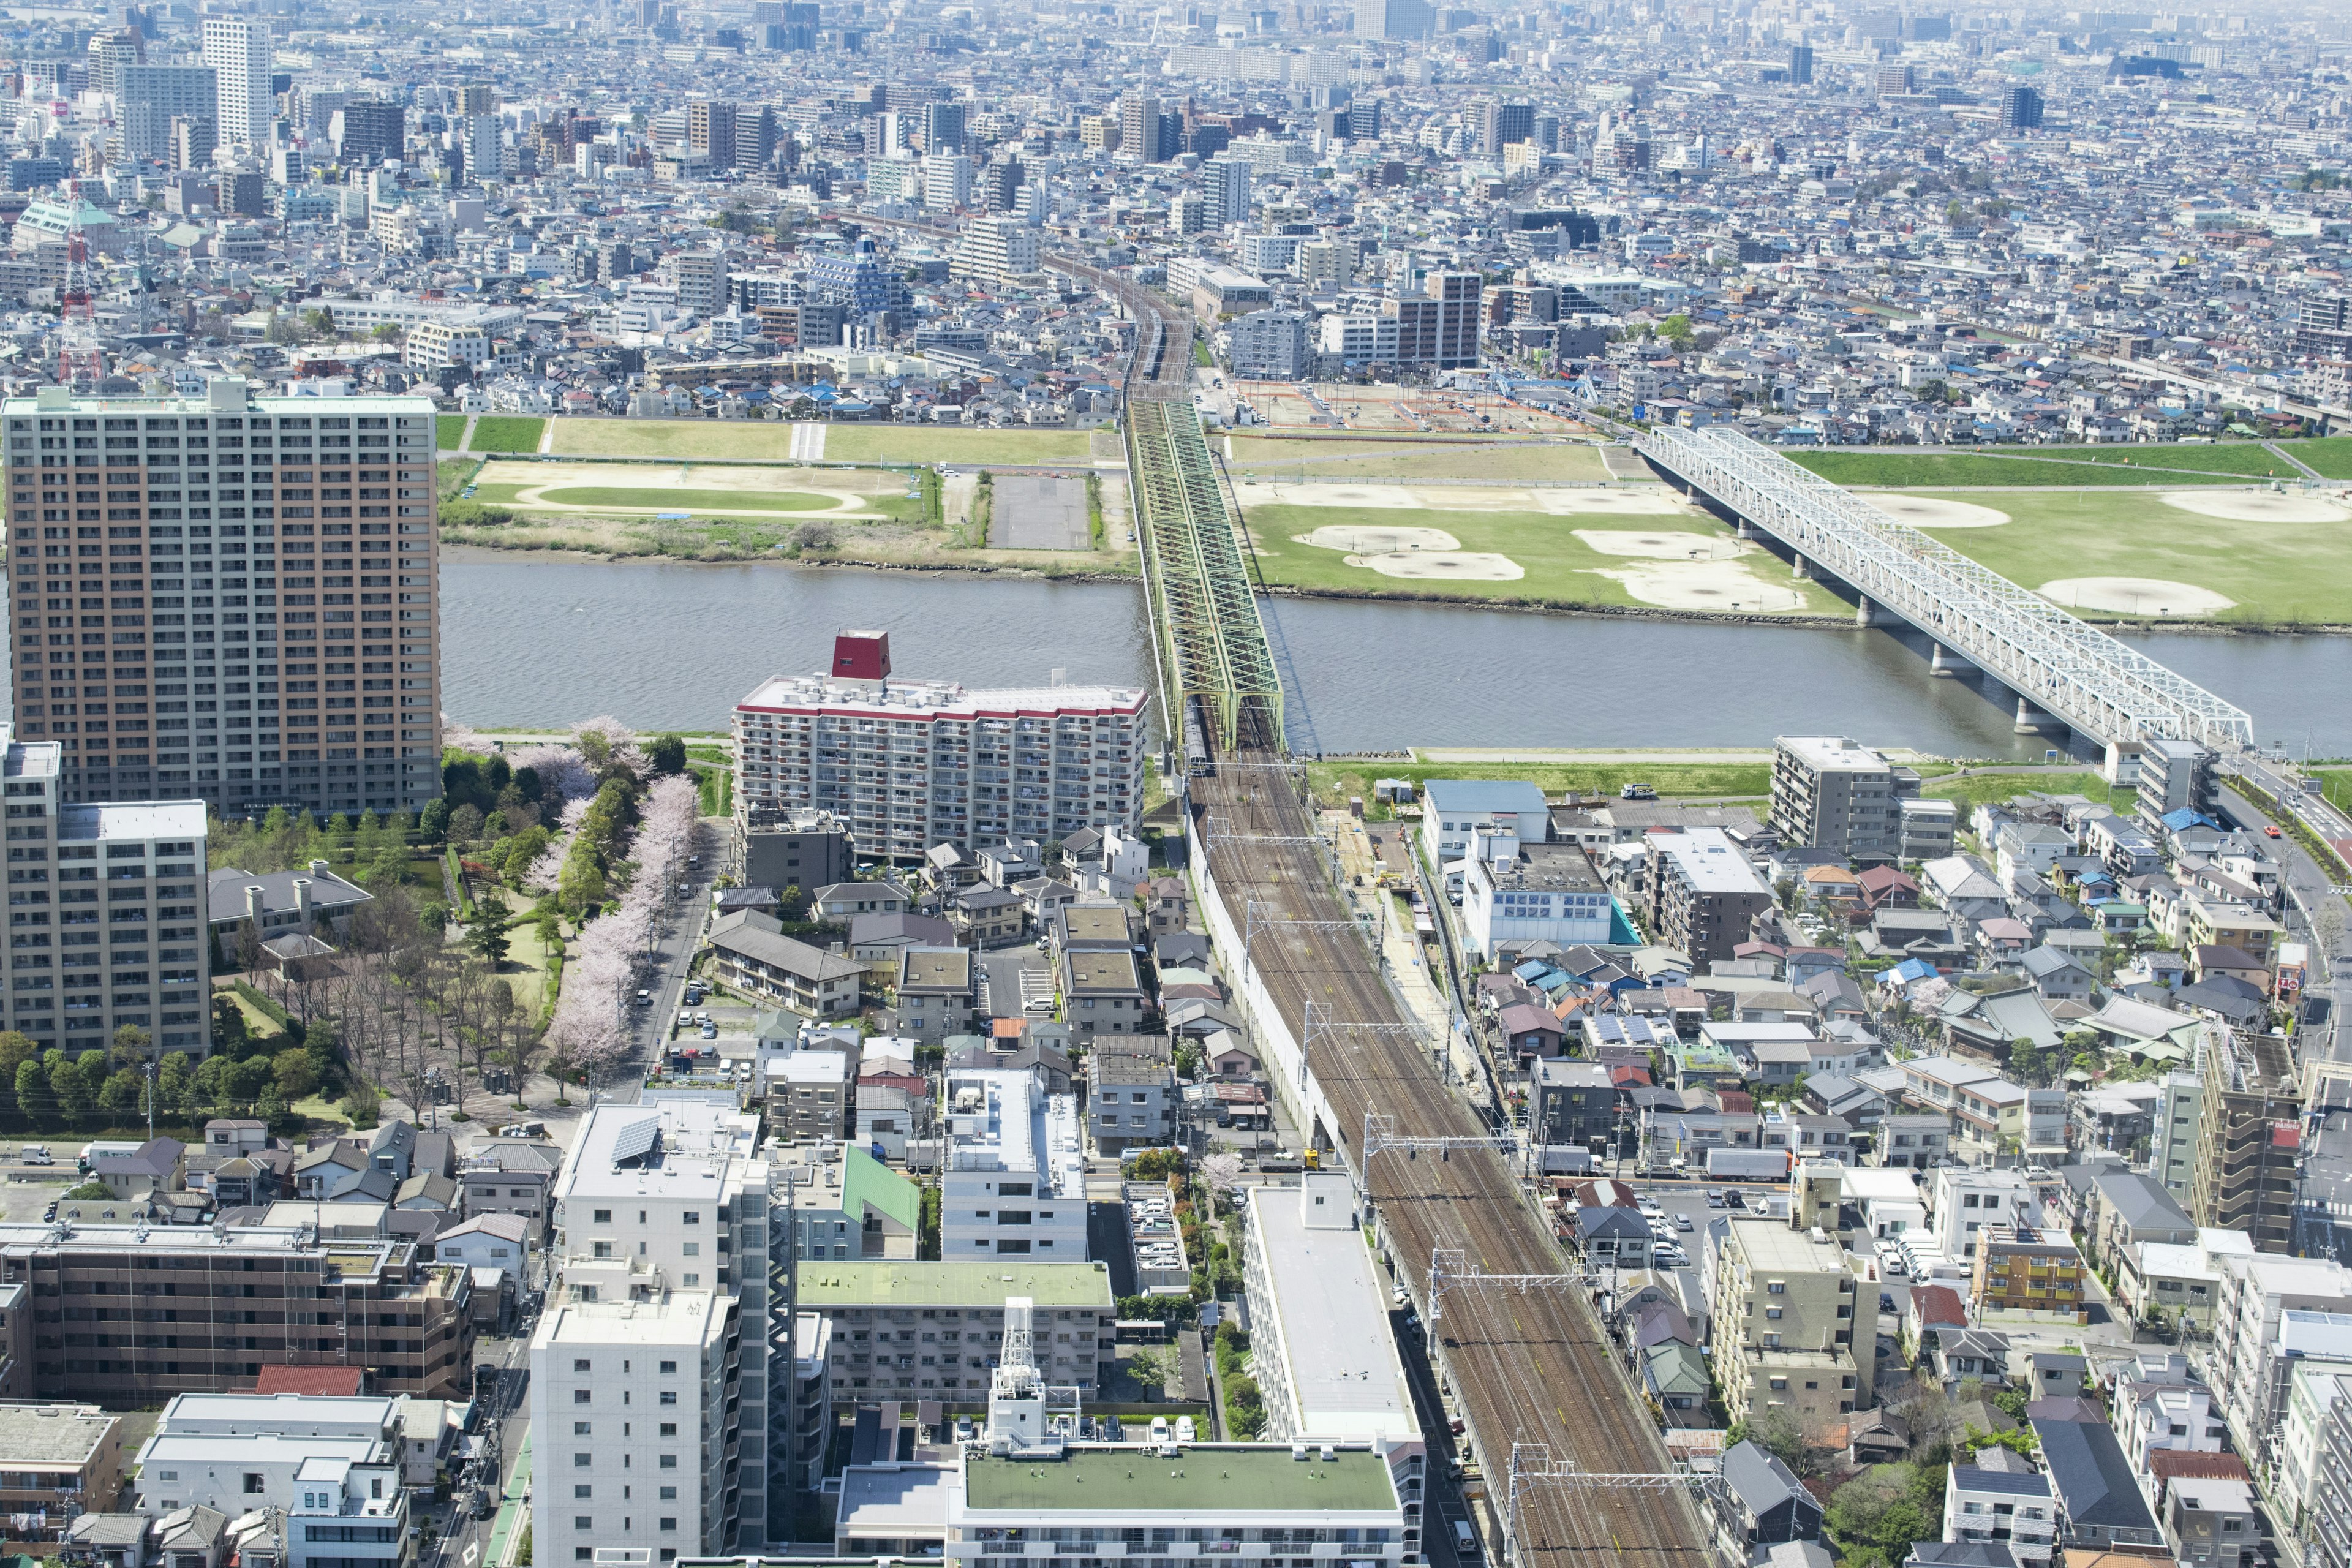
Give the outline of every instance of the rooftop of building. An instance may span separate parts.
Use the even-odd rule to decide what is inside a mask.
[[[121,1417],[95,1407],[66,1404],[0,1404],[0,1467],[82,1465],[95,1453]]]
[[[1759,893],[1767,891],[1759,875],[1721,828],[1693,827],[1675,832],[1648,835],[1646,842],[1654,850],[1675,862],[1684,881],[1696,892],[1721,894]]]
[[[1300,1188],[1255,1188],[1250,1205],[1252,1226],[1260,1232],[1272,1308],[1280,1320],[1281,1373],[1297,1399],[1300,1422],[1297,1436],[1312,1440],[1337,1438],[1411,1438],[1420,1435],[1388,1321],[1389,1300],[1360,1229],[1345,1220],[1351,1195],[1344,1177],[1333,1184],[1310,1181]],[[1341,1224],[1310,1223],[1310,1205],[1316,1197],[1341,1206]],[[1260,1322],[1254,1343],[1261,1356],[1276,1342]]]
[[[738,714],[824,711],[893,720],[1055,718],[1108,713],[1141,714],[1150,698],[1145,689],[1081,684],[1025,688],[969,689],[957,682],[893,679],[880,681],[837,680],[823,675],[772,677],[758,685],[737,704]]]
[[[1784,736],[1777,738],[1777,746],[1816,771],[1865,772],[1887,772],[1890,765],[1882,754],[1848,738],[1836,736]]]
[[[1607,886],[1580,847],[1571,844],[1525,844],[1516,858],[1488,863],[1493,885],[1499,891],[1602,893]]]
[[[235,1434],[248,1430],[289,1433],[380,1430],[394,1420],[397,1401],[388,1396],[274,1394],[184,1394],[174,1396],[165,1406],[158,1429],[185,1434],[200,1429]]]
[[[758,1118],[715,1102],[665,1100],[654,1105],[606,1105],[594,1108],[576,1138],[559,1181],[559,1196],[659,1195],[667,1199],[703,1199],[715,1203],[724,1196],[730,1178],[753,1154]]]
[[[681,1290],[637,1300],[589,1302],[568,1300],[547,1309],[532,1342],[534,1351],[567,1345],[606,1345],[620,1342],[647,1345],[699,1346],[708,1340],[733,1298],[712,1290]]]
[[[1769,1272],[1844,1275],[1846,1269],[1843,1247],[1834,1239],[1814,1240],[1810,1232],[1794,1228],[1782,1219],[1735,1218],[1728,1223],[1731,1234],[1753,1272]]]
[[[1001,1309],[1007,1297],[1026,1297],[1041,1309],[1095,1309],[1107,1313],[1115,1310],[1108,1272],[1101,1263],[1010,1263],[1003,1261],[810,1260],[801,1265],[799,1305],[804,1309],[877,1307]]]
[[[1423,793],[1432,815],[1441,816],[1446,812],[1487,813],[1495,812],[1548,814],[1548,804],[1539,786],[1527,781],[1437,779],[1432,778],[1423,783]]]
[[[59,841],[202,840],[206,833],[206,805],[202,800],[138,803],[112,803],[62,805],[58,814]]]
[[[316,396],[276,396],[253,394],[244,382],[215,382],[215,390],[226,386],[235,400],[220,405],[208,394],[193,395],[73,395],[61,387],[44,388],[34,396],[0,399],[0,416],[16,416],[60,412],[152,416],[236,416],[247,413],[326,416],[398,414],[432,416],[436,407],[427,397],[394,395]]]
[[[1184,1449],[1172,1460],[1135,1447],[1071,1448],[1060,1458],[967,1456],[963,1477],[963,1512],[1024,1518],[1056,1512],[1119,1516],[1162,1515],[1195,1520],[1226,1520],[1241,1514],[1392,1514],[1400,1506],[1386,1459],[1366,1448],[1339,1449],[1327,1461],[1312,1447],[1303,1462],[1279,1444],[1199,1446]]]

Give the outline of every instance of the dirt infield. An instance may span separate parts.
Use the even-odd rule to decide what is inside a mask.
[[[1418,552],[1459,552],[1462,548],[1461,541],[1443,530],[1422,528],[1386,528],[1342,525],[1318,527],[1310,533],[1292,536],[1297,542],[1355,555],[1371,556]]]
[[[1506,555],[1477,552],[1450,552],[1430,553],[1408,552],[1365,556],[1353,554],[1346,558],[1349,565],[1368,567],[1384,576],[1407,579],[1438,579],[1492,581],[1514,581],[1525,576],[1524,568]]]
[[[1895,521],[1924,529],[1980,528],[2000,526],[2011,521],[2010,514],[1987,507],[1936,498],[1888,492],[1856,492],[1861,500]]]
[[[1554,515],[1611,514],[1630,515],[1690,515],[1693,510],[1663,487],[1641,489],[1548,489],[1533,492],[1537,507]]]
[[[1801,590],[1770,584],[1756,577],[1744,562],[1719,561],[1670,562],[1623,569],[1599,569],[1592,574],[1619,582],[1632,597],[1641,602],[1670,609],[1734,613],[1784,613],[1804,607]]]
[[[2221,491],[2210,493],[2179,492],[2166,493],[2160,498],[2167,506],[2203,516],[2231,521],[2309,523],[2340,521],[2352,518],[2352,510],[2320,497],[2273,493],[2266,491]]]
[[[2179,582],[2138,577],[2087,577],[2044,582],[2035,592],[2047,599],[2070,608],[2116,612],[2138,616],[2189,617],[2210,615],[2233,607],[2234,601],[2214,592]]]
[[[1643,532],[1588,530],[1575,530],[1575,536],[1598,553],[1676,561],[1732,559],[1746,552],[1739,541],[1731,538],[1678,531]]]

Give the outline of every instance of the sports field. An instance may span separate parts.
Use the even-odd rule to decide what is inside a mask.
[[[1002,463],[1085,462],[1089,451],[1087,432],[1081,430],[996,431],[916,426],[838,424],[824,426],[822,458],[829,462],[919,463]],[[564,418],[557,420],[551,451],[566,456],[687,458],[790,461],[795,458],[795,426],[788,422],[683,419],[654,420]]]
[[[900,475],[880,471],[656,463],[634,464],[492,461],[477,477],[471,500],[522,512],[574,515],[603,513],[646,516],[670,511],[688,511],[703,517],[815,518],[845,522],[921,520],[925,503],[908,499]]]
[[[1937,502],[2008,516],[2010,522],[1986,526],[1974,518],[1950,527],[1911,517],[1942,542],[2008,578],[2093,618],[2208,618],[2227,623],[2352,624],[2352,508],[2324,498],[2252,490],[2112,493],[2026,489],[2000,492],[1974,489],[1945,497],[1916,493],[1881,498],[1899,515],[1906,503]]]
[[[1486,480],[1606,480],[1610,476],[1595,447],[1585,444],[1468,441],[1413,443],[1228,437],[1226,463],[1233,475],[1316,479],[1444,478]]]
[[[1698,512],[1563,513],[1532,510],[1442,510],[1416,507],[1365,510],[1344,505],[1252,504],[1244,494],[1244,510],[1261,574],[1269,584],[1368,595],[1441,595],[1489,603],[1658,608],[1743,615],[1842,614],[1844,606],[1817,585],[1790,579],[1787,565]]]
[[[2227,443],[2210,446],[2049,447],[1990,448],[1969,453],[1921,453],[1893,449],[1790,452],[1790,459],[1841,485],[1906,488],[1973,487],[2178,486],[2203,483],[2238,483],[2271,478],[2302,479],[2291,465],[2258,443]]]

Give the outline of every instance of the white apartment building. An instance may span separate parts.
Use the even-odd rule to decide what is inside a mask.
[[[276,102],[269,84],[274,63],[274,47],[268,19],[207,16],[202,25],[203,62],[216,73],[216,124],[219,140],[224,144],[241,142],[261,146],[270,142]]]
[[[1025,1256],[1042,1262],[1084,1262],[1088,1258],[1083,1138],[1077,1102],[1070,1096],[1047,1094],[1041,1074],[1033,1069],[952,1069],[945,1081],[948,1136],[942,1168],[941,1256],[951,1262],[991,1256]]]
[[[757,1151],[758,1117],[708,1101],[667,1100],[649,1105],[601,1105],[590,1112],[552,1188],[551,1261],[556,1289],[533,1343],[533,1389],[541,1465],[566,1467],[562,1486],[541,1483],[534,1492],[535,1520],[550,1562],[573,1562],[575,1547],[627,1543],[656,1553],[701,1555],[767,1541],[770,1459],[784,1462],[790,1423],[771,1423],[771,1411],[790,1395],[791,1357],[770,1353],[792,1307],[772,1287],[776,1247],[789,1247],[789,1226],[771,1222],[774,1172]],[[649,1438],[669,1437],[660,1408],[684,1398],[718,1440],[667,1452],[698,1479],[633,1478]],[[646,1394],[652,1425],[639,1431],[636,1397],[598,1415],[569,1412],[580,1386],[569,1381],[578,1362],[589,1362],[597,1386],[632,1377],[670,1378]],[[660,1367],[669,1362],[699,1369],[692,1394]],[[731,1360],[740,1364],[716,1392],[709,1380]],[[708,1412],[731,1412],[718,1427],[709,1424]],[[572,1479],[572,1468],[596,1474]]]
[[[6,798],[11,931],[5,956],[6,1026],[30,1036],[42,1048],[106,1049],[119,1026],[145,1027],[161,1051],[203,1056],[208,1048],[209,943],[203,916],[205,813],[200,800],[123,805],[60,805],[61,750],[58,742],[20,742],[0,723],[0,785]]]
[[[992,284],[1037,272],[1042,265],[1041,237],[1037,230],[1012,216],[990,216],[976,219],[965,228],[958,245],[952,265],[953,274]]]
[[[1956,1165],[1937,1166],[1932,1177],[1930,1206],[1935,1231],[1946,1256],[1957,1259],[1973,1259],[1976,1249],[1976,1232],[1988,1227],[2040,1227],[2042,1210],[2030,1180],[2021,1172],[2006,1169]]]
[[[974,169],[970,156],[956,152],[927,154],[920,162],[923,203],[926,207],[943,210],[965,207],[971,204]]]
[[[118,151],[131,161],[168,161],[173,122],[175,117],[210,123],[217,113],[217,74],[214,67],[128,63],[116,68],[116,89],[119,109]]]
[[[1399,353],[1399,325],[1396,318],[1373,314],[1330,312],[1318,318],[1317,352],[1325,356],[1338,358],[1351,363],[1395,363]]]
[[[1351,1178],[1342,1173],[1307,1173],[1299,1188],[1254,1188],[1249,1205],[1244,1282],[1249,1305],[1253,1367],[1265,1398],[1267,1442],[1417,1441],[1421,1436],[1389,1319],[1389,1301],[1360,1227]]]
[[[2005,1544],[2021,1568],[2050,1568],[2056,1533],[2056,1511],[2050,1479],[2020,1457],[1997,1448],[1983,1456],[1985,1464],[1955,1464],[1948,1474],[1942,1539],[1951,1543],[1998,1542]]]
[[[968,853],[1014,837],[1055,841],[1085,827],[1139,828],[1150,734],[1144,689],[1058,684],[1025,689],[970,689],[953,682],[892,679],[887,633],[846,631],[836,637],[833,668],[822,674],[765,680],[736,705],[738,795],[747,811],[823,808],[851,826],[860,858],[913,865],[936,845],[951,844]]]
[[[509,312],[469,309],[439,314],[409,325],[403,345],[403,363],[427,373],[455,366],[477,376],[486,370],[520,372],[524,363],[518,342],[498,334]]]
[[[1785,843],[1809,846],[1848,857],[1898,858],[1902,847],[1901,795],[1895,771],[1881,753],[1841,736],[1783,736],[1777,739],[1770,790],[1770,824]]]
[[[599,1550],[634,1549],[656,1564],[728,1552],[751,1522],[740,1517],[746,1500],[764,1497],[763,1447],[728,1412],[754,1382],[749,1354],[761,1320],[731,1295],[707,1290],[677,1290],[649,1299],[561,1302],[547,1309],[530,1350],[535,1471],[532,1493],[535,1560],[553,1564],[595,1562]],[[761,1536],[740,1536],[756,1546]]]
[[[1234,376],[1253,379],[1294,380],[1307,374],[1311,318],[1305,312],[1284,308],[1254,310],[1234,320],[1227,329],[1228,353]]]
[[[2258,1476],[2265,1473],[2284,1409],[2287,1385],[2297,1362],[2343,1359],[2352,1347],[2352,1272],[2335,1260],[2254,1254],[2217,1257],[2221,1278],[2206,1369],[2237,1448]]]

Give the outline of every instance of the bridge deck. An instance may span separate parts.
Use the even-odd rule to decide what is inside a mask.
[[[2250,715],[2131,647],[1734,430],[1660,427],[1635,443],[1642,455],[1787,545],[1791,551],[1983,668],[2035,705],[2104,744],[2169,736],[2227,750],[2253,744]]]

